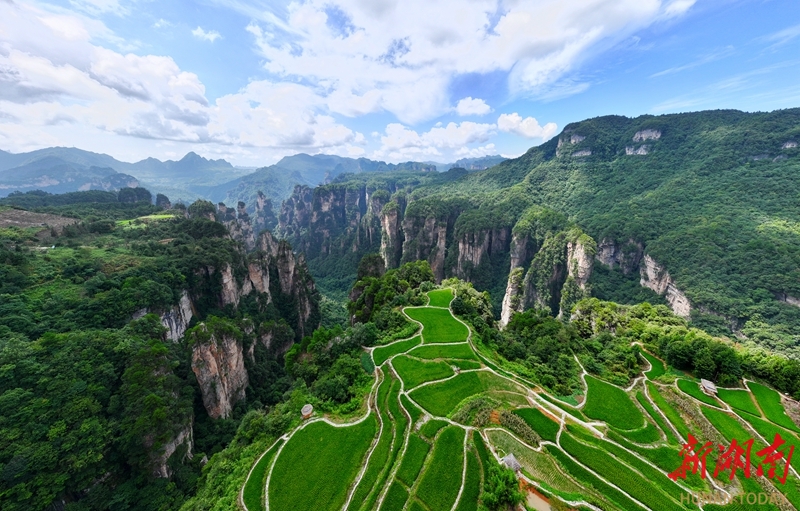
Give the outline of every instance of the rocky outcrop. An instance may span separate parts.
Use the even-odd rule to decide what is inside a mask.
[[[571,146],[574,146],[586,140],[586,136],[574,133],[571,133],[569,128],[567,127],[558,139],[556,151],[556,156],[559,157],[563,155],[572,153],[572,156],[586,156],[591,155],[591,150],[573,151]]]
[[[800,307],[800,299],[792,296],[785,293],[779,293],[775,296],[778,300],[793,306]]]
[[[782,149],[786,150],[789,149],[793,149],[798,147],[798,143],[794,141],[788,141],[782,145]]]
[[[259,234],[265,230],[269,230],[271,231],[276,228],[278,221],[277,217],[275,214],[273,205],[270,199],[264,195],[261,191],[258,191],[255,206],[255,212],[253,222],[254,233]]]
[[[398,266],[402,256],[402,250],[403,246],[401,206],[396,202],[392,201],[385,205],[380,213],[381,229],[381,240],[380,253],[384,260],[385,268],[393,268]]]
[[[588,283],[592,273],[594,256],[597,249],[594,240],[579,229],[568,224],[565,218],[555,219],[550,212],[534,208],[523,216],[514,228],[514,235],[511,243],[509,275],[502,304],[500,324],[505,327],[513,314],[532,307],[550,310],[555,316],[569,311],[576,302],[590,294]]]
[[[678,289],[668,272],[651,257],[645,253],[640,269],[641,280],[639,284],[652,290],[658,294],[664,296],[675,314],[680,317],[689,318],[691,314],[691,305],[685,294]]]
[[[420,223],[420,217],[406,217],[403,223],[403,232],[411,234],[404,240],[402,261],[428,260],[437,282],[443,280],[445,273],[444,264],[447,244],[448,224],[447,220],[441,221],[434,217],[425,218]]]
[[[183,291],[178,304],[168,311],[160,315],[161,324],[167,329],[167,338],[174,342],[176,342],[183,338],[194,315],[193,306],[191,301],[187,292]]]
[[[625,275],[638,270],[643,254],[643,247],[641,243],[631,240],[624,244],[619,244],[608,238],[604,238],[597,246],[596,260],[612,269],[617,268],[621,269]]]
[[[268,288],[273,299],[277,296],[289,297],[295,305],[298,319],[296,324],[291,325],[296,333],[298,340],[314,331],[319,325],[320,320],[319,305],[319,296],[312,278],[308,270],[303,254],[295,255],[290,244],[284,240],[277,240],[267,231],[259,235],[258,251],[250,265],[249,280],[255,290]],[[271,282],[268,268],[272,268],[277,277],[277,282]]]
[[[201,324],[194,333],[192,352],[192,368],[200,388],[204,407],[211,418],[226,418],[231,415],[234,404],[245,397],[245,390],[248,384],[248,375],[245,368],[243,351],[241,341],[228,332],[217,332],[209,329],[205,324]]]
[[[172,471],[167,464],[169,460],[179,449],[183,450],[182,459],[192,459],[193,455],[193,425],[191,422],[183,428],[169,441],[162,446],[160,453],[152,463],[154,477],[168,478],[172,476]]]
[[[591,276],[593,267],[593,255],[594,248],[587,245],[583,240],[578,239],[567,242],[567,263],[568,277],[573,279],[581,290],[586,290],[588,282]]]
[[[585,149],[574,152],[572,155],[574,157],[585,157],[593,155],[591,149]]]
[[[458,241],[458,250],[456,274],[459,278],[469,279],[471,270],[480,266],[484,259],[493,255],[509,251],[511,227],[497,227],[499,228],[481,230],[476,232],[470,232],[462,234]]]
[[[645,155],[649,154],[649,145],[643,145],[638,147],[630,146],[625,147],[626,155]]]
[[[523,290],[522,286],[525,272],[523,268],[518,267],[511,270],[508,280],[501,308],[501,314],[500,323],[501,327],[505,327],[508,323],[515,312],[521,312],[523,301]]]
[[[641,142],[649,140],[656,140],[660,139],[662,134],[660,130],[650,129],[644,129],[636,132],[633,137],[633,142]]]

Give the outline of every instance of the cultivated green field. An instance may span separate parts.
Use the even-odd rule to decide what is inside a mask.
[[[661,360],[650,354],[646,352],[642,351],[641,353],[644,358],[652,365],[651,369],[645,373],[649,379],[655,379],[662,375],[666,373],[666,369],[664,364]]]
[[[453,291],[449,288],[444,289],[431,291],[427,293],[429,300],[429,306],[436,307],[443,307],[448,308],[453,298]]]
[[[702,402],[718,408],[721,407],[718,401],[714,398],[704,393],[700,388],[698,383],[696,382],[678,378],[677,383],[678,388],[685,393]]]
[[[686,439],[689,431],[677,410],[661,396],[657,386],[648,381],[647,384],[649,394],[653,402],[669,421],[676,429],[683,439]]]
[[[253,469],[248,480],[243,489],[243,500],[247,507],[254,510],[259,509],[263,506],[265,486],[267,471],[274,456],[280,447],[284,442],[280,439],[262,456]]]
[[[477,511],[482,489],[496,456],[514,453],[527,477],[537,482],[543,493],[604,510],[639,511],[643,509],[673,511],[698,508],[680,501],[689,492],[711,492],[709,482],[695,473],[676,483],[666,476],[680,465],[681,444],[691,430],[696,437],[712,426],[723,438],[743,441],[758,434],[769,442],[779,433],[790,445],[800,445],[795,426],[784,412],[778,393],[759,384],[749,383],[750,390],[720,390],[719,397],[753,427],[753,432],[738,418],[722,410],[722,403],[702,393],[695,381],[679,377],[677,387],[658,385],[649,380],[663,376],[669,368],[650,354],[641,353],[653,365],[645,374],[645,382],[628,391],[587,374],[585,402],[578,410],[537,388],[538,396],[566,411],[565,428],[559,436],[559,412],[532,407],[530,387],[508,372],[509,377],[497,375],[490,348],[480,346],[483,359],[477,357],[465,327],[445,308],[453,297],[450,289],[429,292],[431,306],[406,308],[404,312],[424,325],[421,336],[373,349],[372,358],[384,379],[372,394],[376,406],[364,422],[337,428],[320,421],[296,431],[280,452],[278,444],[257,463],[243,489],[243,499],[248,511],[263,511],[263,482],[271,476],[268,493],[270,511],[304,509],[339,510],[349,498],[348,511]],[[520,426],[510,426],[505,411],[511,411],[540,436],[545,445],[539,452],[518,440]],[[475,411],[463,416],[464,427],[445,420],[478,396],[483,397]],[[800,506],[800,492],[794,480],[777,489],[796,507]],[[757,480],[743,480],[732,491],[766,492]],[[705,510],[738,511],[738,503],[724,507],[705,505]],[[767,444],[759,437],[755,443],[759,449]],[[753,506],[752,510],[775,509],[769,506]],[[378,436],[378,418],[384,424]],[[792,464],[800,469],[800,456]],[[676,391],[686,395],[678,402]],[[481,430],[492,448],[487,448]]]
[[[407,390],[415,387],[422,383],[446,378],[455,375],[449,364],[442,362],[429,361],[425,362],[403,355],[395,358],[390,362],[404,383]]]
[[[474,371],[462,373],[446,381],[434,383],[417,388],[410,393],[410,397],[433,415],[440,416],[448,416],[460,402],[472,396],[496,389],[507,390],[513,389],[511,384],[490,372],[486,371]],[[492,397],[502,397],[493,392]]]
[[[800,429],[786,414],[781,403],[781,399],[778,392],[767,387],[754,382],[748,382],[747,385],[755,397],[759,406],[765,415],[770,421],[793,431],[800,432]]]
[[[537,408],[524,408],[513,411],[518,415],[536,432],[544,439],[555,442],[559,428],[559,424],[548,417]]]
[[[412,319],[420,322],[423,326],[422,336],[425,343],[445,343],[466,341],[468,336],[469,331],[465,325],[455,319],[449,310],[423,307],[424,308],[406,308],[405,313]]]
[[[432,511],[449,511],[455,502],[462,483],[462,467],[464,456],[464,440],[465,432],[462,428],[448,426],[438,436],[431,456],[431,460],[423,472],[421,481],[415,495]]]
[[[591,376],[587,374],[586,379],[588,389],[586,403],[582,410],[590,418],[603,421],[619,429],[628,430],[640,429],[645,426],[645,421],[641,412],[633,403],[630,398],[622,389]]]
[[[410,487],[417,478],[421,470],[426,457],[431,448],[429,443],[417,435],[411,435],[409,438],[408,446],[404,457],[399,469],[396,477],[405,484]]]
[[[399,341],[389,345],[375,348],[373,352],[373,359],[376,366],[380,366],[389,358],[400,353],[404,353],[422,342],[421,336],[417,336],[410,339],[402,341]]]
[[[325,502],[328,509],[339,509],[345,502],[348,488],[359,471],[365,455],[377,431],[377,422],[373,414],[355,426],[338,428],[321,421],[312,423],[296,433],[279,454],[276,460],[268,490],[271,510],[319,510],[319,502]]]
[[[719,388],[717,396],[722,400],[733,408],[749,413],[760,418],[761,414],[757,407],[750,392],[746,390],[732,390]]]
[[[431,359],[454,359],[477,360],[476,356],[470,347],[467,343],[452,345],[426,345],[420,346],[408,352],[409,355],[420,358]]]

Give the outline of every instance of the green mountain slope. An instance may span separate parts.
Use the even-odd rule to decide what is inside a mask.
[[[797,353],[800,328],[800,256],[800,181],[796,180],[800,168],[800,108],[766,113],[718,111],[631,118],[611,116],[569,124],[559,136],[518,158],[444,183],[384,185],[390,197],[369,207],[382,212],[373,219],[363,214],[359,228],[332,220],[338,216],[351,219],[359,207],[344,196],[327,212],[322,212],[320,199],[340,189],[380,189],[381,184],[360,176],[293,196],[289,203],[296,212],[298,201],[308,213],[300,220],[284,206],[280,227],[296,246],[304,247],[323,289],[327,284],[323,253],[382,252],[389,268],[409,259],[427,258],[439,279],[458,275],[493,293],[497,315],[515,263],[526,273],[542,243],[521,235],[521,222],[533,207],[543,207],[562,214],[595,240],[595,261],[614,271],[595,271],[583,288],[596,288],[604,298],[631,303],[655,295],[642,295],[636,283],[641,279],[673,305],[673,309],[713,332],[742,335],[768,348]]]

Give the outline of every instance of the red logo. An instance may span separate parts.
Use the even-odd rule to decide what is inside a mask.
[[[756,455],[760,460],[755,471],[758,476],[766,475],[769,479],[777,479],[781,484],[785,484],[788,474],[794,446],[781,450],[786,442],[780,435],[776,434],[772,444],[757,452]],[[717,477],[722,473],[730,470],[730,479],[733,480],[737,471],[741,470],[746,478],[751,478],[751,451],[754,440],[750,439],[741,444],[734,438],[730,446],[716,445],[721,455],[717,458],[713,475]],[[683,461],[680,467],[668,475],[672,480],[685,479],[689,473],[695,474],[700,472],[700,477],[706,479],[707,456],[714,450],[712,442],[701,443],[689,433],[688,443],[683,446],[680,455]],[[783,475],[778,475],[781,468]]]

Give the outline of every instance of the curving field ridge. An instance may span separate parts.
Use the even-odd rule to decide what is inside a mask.
[[[680,496],[688,492],[712,492],[718,481],[695,476],[674,482],[666,475],[680,465],[679,451],[688,431],[697,429],[695,414],[685,414],[685,406],[696,407],[698,416],[704,416],[722,436],[782,433],[786,439],[800,442],[790,431],[778,394],[750,382],[750,389],[722,392],[722,400],[696,397],[687,379],[679,388],[651,381],[667,372],[659,359],[647,354],[652,367],[627,390],[586,374],[587,396],[578,407],[557,400],[513,375],[501,374],[475,349],[469,328],[439,304],[453,300],[449,289],[429,292],[430,306],[407,308],[403,312],[423,325],[421,335],[369,350],[375,364],[378,378],[369,399],[373,405],[357,422],[336,425],[315,417],[284,437],[256,465],[243,491],[242,505],[247,511],[322,510],[372,511],[476,511],[489,466],[512,452],[522,465],[521,479],[542,494],[574,508],[589,507],[605,510],[666,510],[699,509],[695,504],[683,502]],[[800,509],[800,492],[794,484],[776,488],[794,507]],[[764,482],[753,479],[742,485],[743,491],[765,492]],[[754,410],[756,401],[769,421],[744,412],[745,423],[734,412]],[[506,411],[513,411],[514,420],[501,419]],[[682,394],[683,405],[676,404],[676,393]],[[766,505],[758,509],[779,511],[777,507]]]

